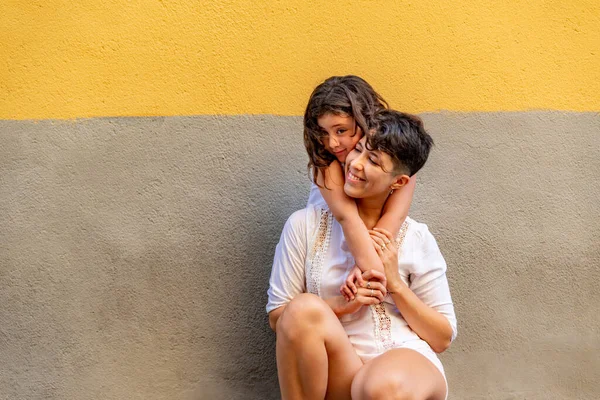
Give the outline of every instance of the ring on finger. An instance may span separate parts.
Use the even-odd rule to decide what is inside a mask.
[[[385,243],[385,245],[388,245],[392,242],[390,240],[386,240]]]
[[[386,249],[386,244],[382,244],[384,245],[381,245],[381,249],[382,251]]]
[[[370,292],[370,296],[373,297],[374,297],[374,289],[371,289]]]

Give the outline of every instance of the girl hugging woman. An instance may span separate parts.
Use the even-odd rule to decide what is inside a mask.
[[[269,322],[277,337],[276,351],[279,382],[283,399],[444,399],[447,395],[447,385],[443,367],[436,354],[444,351],[456,335],[456,320],[446,276],[446,264],[433,237],[425,225],[406,217],[414,185],[414,175],[426,162],[432,142],[418,117],[386,109],[384,102],[364,80],[354,76],[330,78],[313,91],[305,116],[305,141],[317,189],[313,187],[307,208],[293,213],[286,223],[276,250],[268,293]]]

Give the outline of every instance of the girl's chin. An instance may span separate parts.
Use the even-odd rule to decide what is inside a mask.
[[[348,153],[348,151],[344,150],[342,151],[337,153],[333,152],[330,151],[331,155],[332,153],[340,163],[344,163],[347,157]]]

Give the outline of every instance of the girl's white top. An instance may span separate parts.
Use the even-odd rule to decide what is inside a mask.
[[[311,186],[308,200],[307,202],[307,206],[314,205],[319,205],[323,207],[327,207],[327,205],[317,185],[311,182]]]
[[[300,293],[313,293],[324,299],[340,295],[339,289],[354,265],[354,260],[349,250],[341,228],[323,201],[317,201],[291,215],[285,225],[276,249],[268,293],[267,313],[285,305]],[[452,340],[457,334],[457,323],[446,274],[446,263],[433,236],[426,225],[407,218],[402,227],[396,241],[398,248],[398,267],[402,280],[424,303],[436,310],[448,319],[453,331]],[[398,310],[389,293],[384,302],[378,305],[363,307],[353,314],[343,316],[340,320],[358,355],[366,361],[390,349],[404,347],[418,351],[429,359],[443,373],[443,368],[439,360],[428,344],[411,329]]]

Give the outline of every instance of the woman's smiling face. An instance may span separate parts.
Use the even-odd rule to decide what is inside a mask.
[[[344,189],[347,195],[354,198],[363,198],[380,195],[387,196],[394,187],[392,185],[396,184],[399,176],[394,173],[394,163],[391,157],[387,153],[377,150],[368,150],[365,143],[367,137],[363,137],[356,145],[354,149],[349,153],[346,159],[345,173],[346,173]]]
[[[354,118],[350,116],[327,113],[317,119],[318,124],[323,133],[322,143],[326,150],[335,156],[340,163],[344,163],[348,155],[354,148],[363,135],[359,127],[356,126]]]

